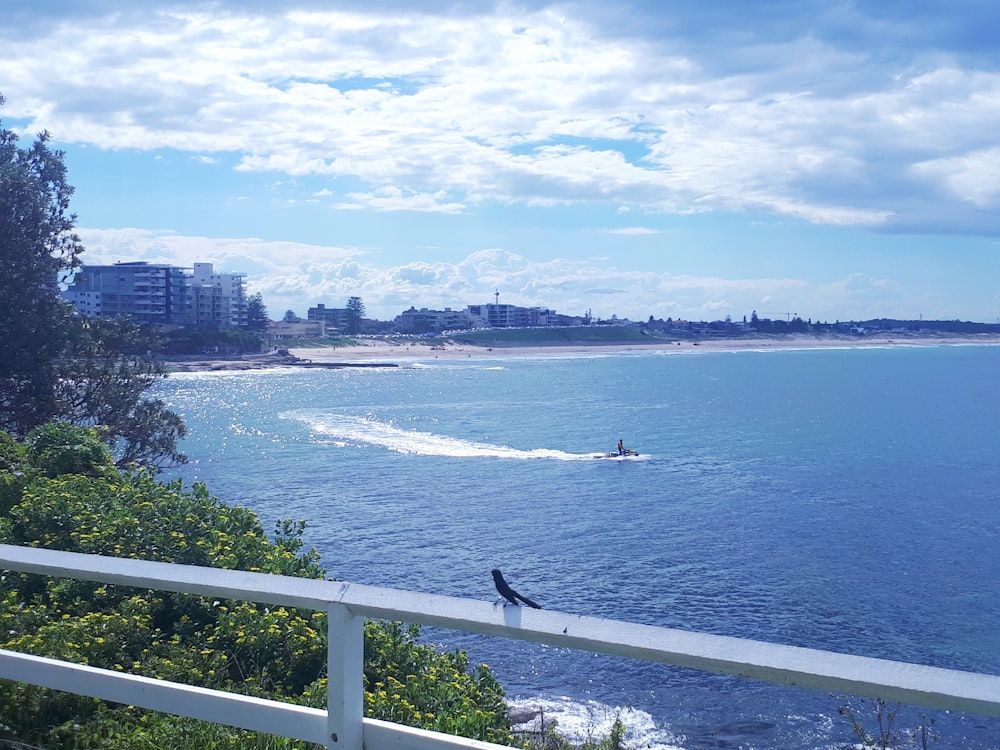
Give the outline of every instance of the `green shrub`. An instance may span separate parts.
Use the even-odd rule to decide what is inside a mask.
[[[26,459],[26,448],[12,436],[6,432],[0,431],[0,471],[13,471],[19,468],[23,464]]]
[[[366,624],[365,655],[365,699],[366,715],[412,726],[504,744],[513,743],[502,688],[484,664],[471,670],[466,653],[460,651],[439,653],[429,646],[416,643],[420,630],[411,624],[370,622]]]
[[[20,498],[30,479],[31,470],[27,464],[27,448],[6,432],[0,431],[0,515],[6,514],[9,510]]]
[[[28,438],[29,457],[33,465],[43,472],[46,476],[53,477],[65,474],[79,474],[87,476],[100,476],[114,467],[114,459],[97,429],[77,426],[66,422],[52,422],[36,428],[29,433]]]
[[[172,681],[319,706],[326,702],[327,624],[323,612],[9,572],[2,576],[0,603],[0,647]],[[46,426],[23,455],[24,462],[0,471],[0,497],[7,497],[0,519],[0,543],[324,579],[317,551],[303,548],[304,522],[279,521],[270,540],[252,510],[220,503],[202,483],[185,490],[179,481],[163,483],[146,471],[116,471],[93,446],[94,430]],[[418,628],[372,621],[366,624],[365,704],[367,715],[490,741],[511,741],[502,689],[485,666],[471,668],[464,652],[440,653],[417,642]],[[159,747],[302,747],[306,745],[151,713],[19,683],[0,681],[0,738],[43,747],[136,747],[156,735]],[[19,451],[0,440],[0,453],[21,460]],[[57,466],[69,467],[72,473],[50,475]],[[74,451],[73,434],[86,449]]]

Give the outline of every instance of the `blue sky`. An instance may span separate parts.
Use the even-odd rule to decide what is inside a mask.
[[[489,301],[546,306],[567,314],[702,319],[795,313],[818,321],[878,317],[1000,320],[1000,5],[990,0],[939,2],[597,2],[447,2],[299,0],[129,3],[116,0],[42,1],[6,13],[0,32],[0,121],[28,138],[44,128],[65,153],[87,263],[146,260],[189,266],[199,260],[246,273],[250,291],[261,291],[272,317],[361,295],[371,316],[390,318],[408,307],[454,308]]]

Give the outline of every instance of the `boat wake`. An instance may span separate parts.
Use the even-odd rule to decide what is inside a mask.
[[[575,453],[545,448],[522,449],[446,436],[419,430],[402,428],[390,422],[367,416],[355,416],[308,410],[284,413],[282,417],[306,423],[318,439],[343,447],[362,447],[377,446],[400,454],[471,458],[498,458],[522,460],[539,459],[566,461],[589,461],[606,456],[602,453]]]

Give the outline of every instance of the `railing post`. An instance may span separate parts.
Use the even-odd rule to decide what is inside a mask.
[[[328,719],[327,723],[328,735],[327,747],[331,750],[363,750],[363,687],[364,618],[351,613],[347,607],[341,604],[331,603],[328,608]]]

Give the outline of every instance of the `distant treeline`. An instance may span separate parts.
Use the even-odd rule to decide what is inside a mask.
[[[865,329],[926,331],[931,332],[972,334],[993,333],[1000,333],[1000,324],[953,320],[951,321],[903,320],[887,319],[883,318],[864,321],[854,324]]]
[[[228,356],[260,352],[262,347],[262,339],[259,333],[253,331],[238,329],[209,329],[185,327],[171,330],[151,331],[151,350],[164,355],[201,355],[208,354]]]
[[[623,322],[585,326],[522,328],[498,328],[451,332],[446,336],[452,340],[480,346],[519,346],[529,344],[647,343],[663,339],[740,338],[766,335],[802,334],[859,336],[894,332],[899,335],[934,334],[970,335],[975,334],[1000,334],[1000,324],[960,321],[942,321],[879,319],[859,321],[814,322],[796,317],[786,320],[755,317],[749,321],[737,323],[730,320],[706,322],[650,319],[644,322]]]
[[[954,320],[906,320],[885,318],[851,321],[822,322],[803,319],[797,316],[786,319],[770,319],[755,315],[739,324],[731,320],[707,322],[660,320],[651,319],[642,325],[645,329],[674,333],[708,333],[727,336],[745,336],[760,333],[782,334],[787,333],[841,334],[863,335],[878,332],[965,334],[1000,334],[1000,324]]]
[[[922,334],[1000,334],[1000,324],[964,321],[899,320],[886,318],[857,321],[816,322],[796,317],[786,320],[754,317],[740,324],[731,320],[706,322],[650,319],[642,322],[619,321],[612,324],[605,322],[584,326],[564,326],[529,328],[491,328],[446,333],[448,339],[483,346],[500,346],[578,344],[646,343],[666,339],[697,339],[705,337],[740,338],[763,334],[867,335],[875,333]],[[235,356],[263,351],[263,337],[257,332],[238,329],[203,329],[186,327],[169,330],[147,329],[144,350],[167,356],[192,355]]]

